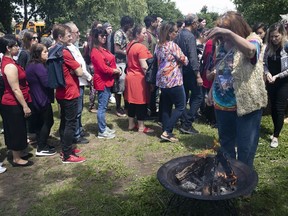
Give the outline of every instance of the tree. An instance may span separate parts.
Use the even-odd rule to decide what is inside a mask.
[[[210,28],[214,27],[214,24],[217,19],[219,16],[219,14],[215,12],[208,12],[208,8],[205,4],[200,11],[200,13],[197,13],[197,16],[200,18],[205,19],[207,24],[206,23],[206,28]]]
[[[242,13],[249,24],[252,25],[256,23],[257,22],[263,22],[269,24],[269,25],[280,20],[280,14],[287,14],[288,8],[288,0],[267,1],[259,0],[235,0],[233,1],[236,6],[237,10]]]
[[[12,24],[13,11],[15,10],[15,6],[13,6],[11,2],[6,0],[0,0],[0,6],[1,4],[0,11],[0,32],[2,32],[6,34],[9,33],[9,34],[12,33],[12,29],[11,22]]]
[[[149,15],[155,15],[159,16],[165,20],[170,20],[175,21],[179,19],[183,19],[183,15],[176,7],[176,3],[169,0],[147,0],[148,12]]]
[[[144,17],[149,14],[155,14],[162,17],[163,19],[172,20],[176,20],[183,17],[180,11],[175,7],[175,3],[170,0],[121,0],[123,1],[115,0],[59,0],[55,1],[45,0],[1,0],[1,6],[0,13],[2,10],[1,17],[5,14],[4,21],[1,21],[3,28],[5,32],[9,29],[7,23],[11,24],[12,16],[17,22],[22,21],[24,22],[23,26],[32,19],[36,20],[40,18],[43,19],[48,27],[57,22],[62,23],[72,20],[76,23],[81,31],[86,30],[90,27],[94,20],[98,20],[102,22],[108,21],[116,28],[120,28],[120,20],[122,16],[129,15],[134,18],[135,22],[139,23],[143,23]],[[10,19],[9,17],[9,13],[6,13],[10,11]],[[9,8],[4,10],[6,6]],[[3,23],[6,23],[4,27]]]

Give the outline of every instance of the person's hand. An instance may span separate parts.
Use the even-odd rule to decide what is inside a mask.
[[[212,92],[212,88],[211,88],[208,93],[206,100],[207,107],[208,106],[213,106],[213,102],[214,104],[213,99]]]
[[[229,29],[217,27],[212,28],[210,31],[209,31],[207,36],[205,37],[206,41],[213,38],[215,39],[219,38],[223,38],[224,37],[231,32]]]
[[[117,69],[114,69],[113,73],[116,75],[121,75],[121,73],[122,73],[120,69],[116,68]]]
[[[202,80],[201,76],[197,76],[196,81],[197,81],[197,85],[200,86],[204,85],[203,84],[203,78]]]
[[[211,71],[207,70],[206,75],[207,80],[212,81],[213,81],[216,74],[216,69],[214,69]]]
[[[276,76],[272,76],[272,74],[268,72],[266,76],[268,82],[270,83],[274,83],[277,77]]]
[[[278,77],[277,75],[273,76],[272,77],[271,83],[274,83]]]
[[[27,118],[30,116],[31,116],[32,113],[29,107],[28,106],[24,106],[26,107],[23,107],[24,117]]]

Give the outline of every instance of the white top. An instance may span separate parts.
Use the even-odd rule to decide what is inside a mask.
[[[88,81],[90,82],[92,80],[92,76],[91,75],[87,70],[86,64],[84,59],[80,51],[75,45],[72,44],[66,47],[70,50],[70,51],[75,59],[81,66],[83,70],[83,74],[80,78],[79,76],[79,86],[83,86],[88,85]]]

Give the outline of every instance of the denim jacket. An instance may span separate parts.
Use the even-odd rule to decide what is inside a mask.
[[[283,47],[280,53],[281,59],[281,72],[278,74],[277,75],[280,79],[284,78],[288,76],[288,54],[284,49]],[[265,74],[269,73],[268,64],[268,51],[267,46],[264,54],[264,72]]]

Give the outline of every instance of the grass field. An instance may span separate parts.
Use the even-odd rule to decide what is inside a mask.
[[[116,130],[116,138],[112,140],[100,140],[95,136],[97,132],[96,115],[88,112],[86,108],[83,112],[83,122],[85,130],[90,133],[89,139],[91,143],[77,146],[84,151],[81,155],[87,158],[86,162],[79,164],[62,164],[58,154],[51,157],[33,157],[34,166],[24,168],[13,168],[7,161],[3,135],[0,138],[1,157],[4,161],[4,165],[7,169],[6,173],[0,175],[0,215],[7,216],[25,215],[30,216],[62,216],[67,215],[80,216],[112,216],[116,215],[123,216],[155,216],[162,215],[167,208],[169,200],[172,194],[164,189],[158,181],[156,175],[157,171],[162,164],[174,158],[186,155],[200,153],[212,147],[213,141],[217,136],[217,130],[201,123],[196,123],[194,127],[200,131],[200,135],[182,135],[176,128],[175,132],[181,142],[175,143],[160,142],[161,129],[155,122],[149,121],[145,124],[155,129],[155,133],[148,135],[135,132],[127,131],[128,123],[127,118],[119,118],[114,114],[115,106],[111,104],[107,116],[107,123]],[[255,167],[259,177],[259,182],[257,187],[250,198],[238,198],[233,200],[238,215],[269,216],[278,216],[288,215],[288,147],[288,135],[287,123],[284,127],[279,141],[280,145],[275,150],[269,147],[269,137],[272,133],[272,124],[270,116],[264,116],[262,121],[261,136],[255,162]],[[190,215],[219,215],[216,210],[222,203],[195,202],[195,209]],[[55,135],[59,125],[57,107],[54,104],[55,123],[48,143],[55,145],[60,151],[59,138]],[[167,211],[167,215],[187,215],[184,209],[183,213],[174,209]],[[228,210],[221,215],[232,215],[232,211]],[[35,154],[35,147],[29,146],[31,153]],[[86,105],[89,97],[85,97]]]

